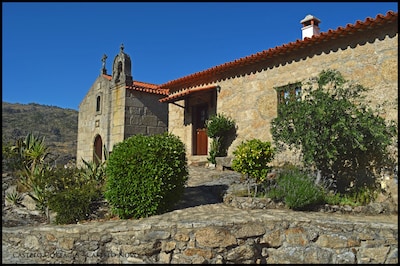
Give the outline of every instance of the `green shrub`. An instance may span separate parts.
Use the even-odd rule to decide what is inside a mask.
[[[208,137],[212,138],[221,137],[222,137],[231,130],[235,128],[235,121],[232,119],[228,117],[223,114],[217,114],[213,116],[212,116],[206,121],[207,133]]]
[[[274,156],[274,150],[272,147],[270,142],[264,142],[258,139],[253,139],[241,143],[236,149],[233,153],[235,155],[232,164],[232,169],[238,172],[248,176],[255,179],[257,183],[261,182],[266,178],[272,167],[268,165],[272,160]]]
[[[3,135],[2,140],[2,166],[3,172],[9,171],[11,172],[15,172],[23,167],[22,162],[23,164],[22,159],[19,153],[13,148],[13,144],[15,144],[11,141],[6,141]]]
[[[269,164],[272,160],[274,156],[274,150],[272,147],[270,142],[264,142],[258,139],[251,139],[240,144],[233,153],[235,155],[232,164],[232,169],[240,173],[246,177],[248,185],[248,193],[250,196],[250,177],[256,180],[254,196],[258,195],[257,194],[257,186],[265,180],[272,167]]]
[[[339,205],[360,206],[364,206],[372,202],[376,199],[378,194],[378,190],[369,187],[366,187],[362,188],[358,188],[357,190],[351,191],[347,193],[327,193],[324,198],[326,203],[327,203],[331,205]]]
[[[23,196],[21,194],[16,191],[14,191],[10,193],[6,193],[5,198],[8,201],[6,202],[12,203],[12,204],[17,206],[21,205],[21,200],[22,202]]]
[[[76,223],[78,221],[86,219],[90,212],[90,204],[95,200],[99,199],[102,195],[102,183],[93,177],[89,178],[86,174],[89,168],[83,168],[79,169],[75,168],[69,168],[57,167],[48,172],[45,178],[46,182],[40,191],[45,192],[37,195],[44,195],[48,202],[48,207],[57,214],[55,221],[58,224]]]
[[[207,157],[207,159],[210,163],[215,164],[216,164],[216,157],[220,157],[225,155],[221,153],[221,138],[219,137],[212,139],[211,145],[209,153],[209,157]]]
[[[276,186],[270,189],[267,196],[275,200],[283,201],[286,206],[292,209],[296,209],[298,210],[305,209],[314,205],[322,204],[324,201],[324,189],[321,187],[315,184],[313,179],[306,174],[297,169],[290,170],[284,171],[279,174],[276,180]]]
[[[232,131],[235,129],[235,121],[229,117],[228,117],[223,114],[217,114],[212,116],[206,121],[207,133],[208,137],[212,138],[212,142],[207,160],[216,165],[216,157],[226,156],[228,147],[228,138],[231,131],[233,136],[236,134]]]
[[[57,213],[55,220],[55,223],[60,224],[68,224],[83,220],[88,217],[90,210],[90,205],[92,201],[97,195],[93,188],[92,184],[89,183],[82,187],[75,187],[67,189],[57,193],[50,197],[49,202],[49,208]]]
[[[184,145],[179,138],[169,133],[149,136],[137,135],[131,137],[115,145],[112,153],[108,161],[106,171],[107,177],[106,181],[105,196],[112,208],[113,212],[123,219],[134,217],[135,218],[147,217],[156,214],[160,214],[169,210],[178,202],[183,194],[185,185],[188,179],[188,173],[187,162]]]

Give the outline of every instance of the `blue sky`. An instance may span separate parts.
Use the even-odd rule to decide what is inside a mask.
[[[107,54],[106,70],[111,74],[113,58],[118,54],[121,43],[125,46],[124,51],[132,57],[132,79],[149,83],[160,84],[268,49],[301,39],[301,21],[308,13],[321,19],[320,28],[321,32],[355,23],[358,20],[364,21],[367,17],[375,18],[377,14],[386,14],[388,10],[399,11],[397,2],[260,2],[174,2],[94,2],[90,3],[70,2],[42,2],[32,3],[2,2],[2,98],[4,102],[25,104],[36,103],[78,110],[80,103],[95,80],[100,74],[102,54]]]

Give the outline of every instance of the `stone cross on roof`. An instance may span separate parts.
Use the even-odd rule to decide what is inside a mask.
[[[101,60],[102,62],[102,68],[101,72],[102,74],[106,74],[106,69],[105,67],[107,56],[108,55],[104,54]]]

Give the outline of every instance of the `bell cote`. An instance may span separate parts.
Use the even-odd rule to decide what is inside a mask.
[[[124,51],[124,47],[122,43],[120,47],[120,52],[116,56],[113,63],[112,80],[113,84],[124,84],[130,86],[133,82],[131,72],[131,60],[129,56]]]

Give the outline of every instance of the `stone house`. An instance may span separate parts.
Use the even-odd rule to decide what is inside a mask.
[[[385,15],[379,14],[374,18],[370,18],[325,32],[320,32],[319,25],[321,21],[310,14],[300,21],[303,40],[298,40],[220,65],[158,85],[132,81],[129,57],[121,51],[114,61],[112,77],[102,72],[81,104],[79,110],[78,147],[77,158],[93,158],[93,151],[98,154],[102,143],[111,151],[112,145],[133,134],[140,133],[152,134],[167,130],[177,136],[185,143],[189,163],[207,162],[211,139],[206,136],[205,122],[211,115],[222,113],[234,119],[237,126],[236,136],[228,150],[228,156],[232,156],[233,151],[243,141],[256,138],[266,141],[273,141],[270,129],[271,122],[278,114],[278,106],[287,93],[301,92],[301,82],[317,76],[323,69],[337,69],[347,79],[358,83],[370,89],[367,98],[373,105],[386,102],[383,106],[385,118],[397,121],[398,103],[398,12],[388,11]],[[285,160],[296,160],[296,156],[288,154],[283,158],[277,157],[275,163]],[[100,111],[98,107],[100,100]]]
[[[91,87],[82,101],[79,106],[78,125],[77,152],[77,165],[82,165],[82,158],[86,161],[97,161],[97,158],[104,160],[104,152],[111,152],[114,145],[133,135],[138,134],[148,135],[161,133],[168,131],[168,105],[159,103],[159,100],[167,95],[167,90],[158,88],[158,86],[153,84],[133,80],[131,73],[131,59],[124,51],[123,45],[121,45],[120,52],[115,57],[113,64],[112,75],[108,75],[105,67],[106,55],[103,56],[103,65],[100,74]]]
[[[321,33],[318,25],[322,22],[312,15],[307,15],[301,22],[302,40],[298,40],[220,65],[163,84],[158,87],[169,91],[168,96],[159,100],[163,103],[169,103],[169,131],[178,136],[187,145],[187,156],[192,163],[206,160],[211,141],[206,135],[204,128],[204,122],[210,115],[222,113],[234,119],[237,126],[237,136],[228,149],[228,156],[232,156],[233,151],[242,141],[256,138],[265,141],[273,141],[270,129],[271,122],[278,114],[278,106],[285,95],[301,91],[300,83],[318,75],[323,69],[335,69],[341,72],[344,77],[371,89],[367,96],[372,105],[387,102],[383,107],[386,118],[397,121],[398,101],[398,13],[390,11],[385,15],[379,14],[375,18],[371,18]],[[281,154],[281,158],[277,155],[274,163],[278,164],[290,160],[298,160],[294,154]]]

